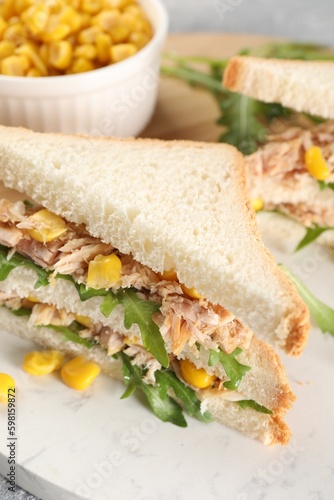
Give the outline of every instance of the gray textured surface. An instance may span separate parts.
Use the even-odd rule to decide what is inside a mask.
[[[334,33],[333,29],[334,13],[334,0],[293,0],[167,0],[163,0],[171,15],[171,31],[207,31],[253,33],[283,36],[293,39],[324,43],[334,46]],[[0,475],[0,500],[32,500],[36,498],[20,490],[15,493],[8,492],[8,484]]]

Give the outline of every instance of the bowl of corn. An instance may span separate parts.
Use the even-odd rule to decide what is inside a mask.
[[[168,26],[168,16],[161,0],[4,0],[0,5],[0,123],[9,126],[21,126],[44,132],[80,133],[98,136],[137,136],[149,121],[155,108],[159,79],[160,57]]]

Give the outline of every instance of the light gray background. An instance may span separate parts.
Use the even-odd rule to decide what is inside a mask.
[[[334,0],[202,0],[163,0],[170,14],[171,21],[170,30],[174,32],[191,31],[202,31],[231,32],[264,34],[276,36],[284,36],[291,39],[334,45]],[[8,493],[6,483],[0,475],[0,500],[34,500],[32,496],[19,491],[15,494]]]

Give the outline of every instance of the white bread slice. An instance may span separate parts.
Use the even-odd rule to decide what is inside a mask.
[[[198,393],[203,405],[203,412],[207,409],[213,414],[215,420],[239,431],[250,437],[255,438],[266,444],[286,444],[289,440],[291,433],[282,416],[291,405],[294,400],[294,396],[289,386],[282,366],[272,348],[258,340],[253,339],[248,353],[243,361],[247,360],[252,363],[252,375],[248,381],[242,381],[240,389],[246,398],[257,397],[258,393],[262,393],[262,397],[259,403],[272,408],[275,413],[274,415],[260,413],[252,409],[241,408],[236,402],[227,400],[216,395],[211,396],[205,391]],[[33,327],[29,325],[26,317],[18,317],[5,307],[0,307],[0,324],[3,328],[20,337],[31,340],[44,347],[63,351],[72,356],[81,354],[100,365],[103,371],[114,378],[122,379],[121,362],[107,355],[102,348],[96,347],[88,348],[70,341],[64,341],[59,333],[49,328],[43,327]],[[273,381],[270,392],[266,391],[269,385],[268,380]]]
[[[273,59],[266,59],[249,56],[234,56],[230,61],[224,73],[223,85],[229,90],[240,93],[264,102],[276,102],[300,112],[305,112],[325,118],[334,118],[334,62],[326,61],[304,61]]]
[[[173,268],[177,270],[179,280],[187,286],[194,287],[211,302],[223,305],[267,341],[284,348],[290,354],[299,355],[305,343],[309,329],[309,318],[307,308],[288,279],[275,264],[274,260],[262,244],[254,215],[248,201],[241,155],[231,146],[174,141],[98,139],[34,133],[28,130],[0,127],[0,178],[6,186],[23,192],[52,211],[75,223],[84,223],[91,234],[111,243],[123,253],[130,253],[140,262],[159,272]]]

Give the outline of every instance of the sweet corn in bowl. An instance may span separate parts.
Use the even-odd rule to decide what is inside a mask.
[[[76,132],[104,136],[123,136],[138,135],[148,122],[152,114],[156,100],[160,55],[168,24],[166,11],[161,0],[4,0],[0,5],[0,122],[5,125],[24,126],[40,131],[72,133]]]

